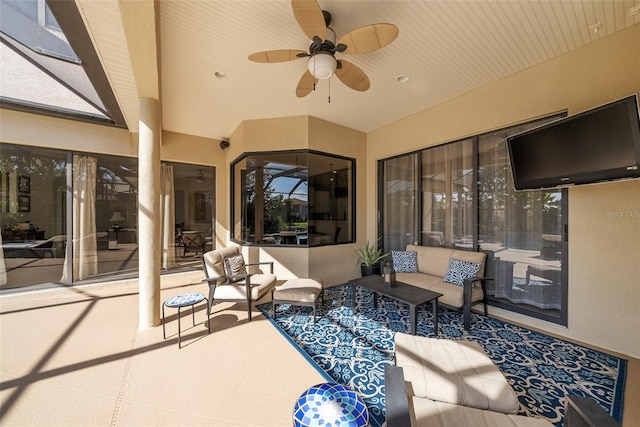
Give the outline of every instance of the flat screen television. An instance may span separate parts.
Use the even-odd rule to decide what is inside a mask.
[[[531,130],[509,137],[507,143],[513,176],[516,190],[529,190],[560,187],[571,185],[587,184],[640,177],[640,123],[637,94],[578,114],[564,118]]]

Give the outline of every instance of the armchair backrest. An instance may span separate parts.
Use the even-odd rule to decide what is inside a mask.
[[[207,252],[204,254],[202,259],[206,277],[209,278],[225,276],[225,272],[224,259],[241,253],[239,246],[230,246],[227,247]]]

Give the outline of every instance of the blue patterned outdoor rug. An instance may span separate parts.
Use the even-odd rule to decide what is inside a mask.
[[[610,355],[491,318],[472,313],[472,325],[469,332],[465,332],[462,325],[462,315],[454,311],[441,309],[439,315],[439,338],[462,339],[478,342],[505,376],[517,394],[520,404],[519,415],[543,417],[559,427],[563,426],[564,396],[569,393],[593,398],[620,423],[622,416],[622,408],[627,361]],[[384,365],[394,363],[394,335],[396,331],[409,332],[408,306],[385,297],[379,298],[379,307],[374,309],[371,291],[357,287],[358,304],[355,316],[351,307],[351,293],[349,284],[325,289],[323,303],[318,304],[316,325],[312,323],[311,308],[286,305],[278,306],[278,317],[273,321],[271,302],[257,306],[265,315],[312,363],[327,380],[347,385],[360,393],[369,409],[372,426],[380,427],[384,421]],[[434,337],[429,304],[418,307],[418,335]]]

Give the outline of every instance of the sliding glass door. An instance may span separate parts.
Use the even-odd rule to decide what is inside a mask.
[[[138,158],[69,151],[1,143],[0,148],[0,223],[1,227],[0,256],[0,291],[34,286],[47,287],[63,284],[83,283],[136,277],[138,273]],[[214,247],[214,214],[215,168],[194,165],[163,163],[161,171],[162,206],[157,218],[162,224],[162,269],[170,271],[181,269],[201,269],[200,255]]]
[[[380,228],[381,246],[385,251],[404,250],[409,243],[469,250],[481,250],[487,254],[486,276],[495,279],[487,282],[489,300],[492,305],[527,314],[561,324],[566,324],[567,293],[567,244],[565,235],[567,216],[567,192],[561,190],[518,192],[514,189],[506,145],[507,137],[558,118],[551,117],[545,119],[380,161]]]
[[[479,213],[479,248],[488,254],[486,274],[496,280],[488,282],[488,297],[494,305],[509,309],[524,307],[526,311],[533,312],[539,317],[559,323],[566,323],[566,261],[566,243],[563,232],[567,216],[566,190],[515,192],[506,145],[506,138],[522,131],[531,126],[524,126],[480,136],[478,144],[479,158],[479,191],[478,195]]]

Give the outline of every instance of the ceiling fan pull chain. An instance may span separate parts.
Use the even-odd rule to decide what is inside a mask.
[[[328,103],[332,102],[331,101],[331,97],[330,93],[331,87],[331,80],[330,78],[326,80],[328,80],[328,93],[329,91],[328,99]]]

